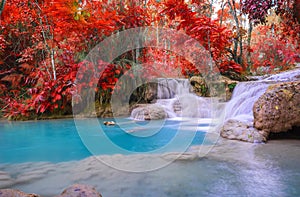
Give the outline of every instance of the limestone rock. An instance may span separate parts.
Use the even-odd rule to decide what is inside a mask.
[[[231,70],[229,70],[224,72],[223,71],[222,75],[227,77],[227,78],[231,79],[235,81],[248,81],[248,78],[238,73]]]
[[[135,119],[142,120],[156,120],[163,119],[167,118],[167,114],[164,109],[164,108],[157,104],[150,104],[146,105],[140,105],[132,111],[131,116],[135,118]]]
[[[253,107],[254,121],[254,127],[265,132],[272,132],[276,133],[281,132],[285,132],[289,130],[293,127],[300,127],[300,81],[295,82],[286,82],[278,84],[271,85],[267,90],[255,103]]]
[[[222,80],[221,82],[225,85],[226,101],[230,100],[234,89],[236,85],[238,82],[239,81],[235,81],[228,78],[224,76],[222,76]]]
[[[138,87],[132,92],[130,96],[129,102],[132,106],[132,104],[151,103],[155,103],[155,102],[157,98],[157,93],[158,83],[156,82],[148,82]],[[131,90],[128,90],[128,92],[131,92]],[[124,96],[123,94],[122,96]],[[129,84],[128,85],[129,87]]]
[[[155,102],[155,101],[157,98],[157,85],[159,84],[155,83],[148,83],[146,86],[144,94],[144,99],[147,103],[151,103]]]
[[[238,82],[230,79],[228,77],[222,76],[215,76],[214,75],[212,79],[208,79],[210,80],[210,90],[208,87],[207,83],[206,83],[204,78],[200,76],[194,76],[190,78],[190,83],[192,87],[193,91],[196,95],[204,97],[211,96],[221,96],[220,93],[224,93],[226,94],[225,99],[227,101],[231,99],[232,93],[234,88]]]
[[[199,96],[209,96],[208,86],[207,85],[204,78],[200,76],[194,76],[190,78],[190,83],[192,87],[194,93]]]
[[[267,139],[267,133],[260,131],[253,127],[251,123],[233,119],[228,119],[224,124],[221,129],[221,136],[228,139],[235,140],[239,140],[248,142],[255,143],[265,142]]]
[[[56,196],[57,197],[102,197],[100,193],[96,191],[96,189],[90,186],[86,185],[78,184],[74,184],[63,191],[60,195]]]
[[[33,194],[28,194],[23,192],[19,190],[9,189],[0,189],[0,197],[39,197],[39,195]]]

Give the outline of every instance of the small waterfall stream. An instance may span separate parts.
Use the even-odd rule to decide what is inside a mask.
[[[157,81],[158,84],[157,89],[157,99],[155,104],[151,104],[163,108],[167,114],[167,118],[184,117],[212,118],[212,114],[223,112],[216,111],[213,105],[216,106],[212,98],[199,97],[192,93],[191,92],[191,86],[188,79],[164,79],[162,78]],[[251,122],[253,121],[253,113],[252,109],[255,102],[267,89],[272,84],[283,82],[294,81],[300,80],[300,69],[296,69],[290,71],[284,72],[268,77],[264,77],[257,81],[242,82],[238,83],[234,90],[231,100],[225,104],[225,120],[232,119],[236,119]],[[141,119],[141,117],[139,109],[134,109],[131,117],[137,119]]]
[[[241,119],[249,121],[253,121],[253,116],[252,109],[255,102],[267,89],[270,84],[271,83],[263,82],[252,81],[250,82],[244,82],[238,83],[234,90],[232,97],[232,98],[227,104],[225,108],[225,119],[235,118],[236,119]]]
[[[190,92],[191,87],[188,79],[183,79],[165,78],[160,78],[158,79],[157,80],[158,85],[157,90],[157,99],[168,99],[175,98],[176,94],[177,95],[189,94]]]
[[[185,117],[190,117],[211,118],[210,102],[210,98],[204,98],[196,96],[195,94],[191,92],[191,86],[188,79],[159,78],[157,81],[157,98],[155,104],[148,104],[153,108],[163,108],[166,114],[166,118]],[[144,108],[136,108],[131,112],[131,117],[135,119],[144,119]]]
[[[273,75],[257,81],[243,82],[238,83],[234,90],[231,100],[227,104],[225,108],[225,119],[236,119],[245,121],[252,122],[254,118],[253,115],[253,105],[258,99],[267,89],[270,85],[282,82],[287,82],[300,80],[300,69],[288,71]]]

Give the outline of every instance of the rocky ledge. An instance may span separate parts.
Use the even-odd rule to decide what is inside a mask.
[[[102,197],[100,193],[96,191],[96,189],[92,187],[87,185],[75,184],[65,189],[60,195],[54,196],[57,197]],[[0,196],[3,197],[40,197],[40,195],[34,194],[28,194],[23,192],[19,190],[11,189],[0,189]]]

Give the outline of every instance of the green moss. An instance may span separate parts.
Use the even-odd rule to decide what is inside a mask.
[[[229,87],[230,92],[233,92],[234,88],[236,87],[237,83],[230,83],[232,84],[228,84],[228,89]]]

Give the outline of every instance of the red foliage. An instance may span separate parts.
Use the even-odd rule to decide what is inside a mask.
[[[253,68],[252,72],[259,74],[264,74],[279,71],[286,70],[290,68],[296,61],[300,51],[297,45],[287,39],[282,39],[283,32],[279,29],[271,31],[269,26],[260,26],[257,30],[261,33],[259,37],[256,38],[256,42],[253,49],[252,56]]]
[[[229,59],[227,49],[231,47],[234,36],[231,30],[220,26],[217,20],[213,20],[204,13],[210,8],[207,0],[192,0],[189,5],[183,0],[165,0],[159,1],[127,0],[123,1],[115,0],[89,1],[61,0],[43,1],[45,0],[31,1],[9,0],[6,4],[0,22],[0,106],[6,117],[12,117],[38,115],[57,112],[70,113],[72,96],[78,96],[78,100],[82,99],[77,93],[89,87],[96,87],[97,96],[110,95],[116,87],[118,79],[136,63],[142,63],[145,70],[144,74],[149,76],[184,77],[201,72],[207,65],[195,65],[190,61],[201,62],[203,57],[195,57],[194,52],[200,53],[197,48],[186,41],[184,44],[178,37],[174,37],[170,42],[176,42],[179,48],[185,49],[185,58],[169,50],[159,50],[151,48],[129,51],[107,65],[99,59],[98,70],[104,70],[99,79],[92,65],[88,62],[83,61],[90,50],[107,37],[116,32],[135,27],[152,26],[175,29],[186,34],[200,43],[212,57],[221,72],[229,70],[241,72],[241,67]],[[276,48],[275,52],[282,56],[284,62],[289,62],[287,52],[281,48]],[[89,78],[78,72],[78,68],[82,68],[81,72],[89,72]],[[244,7],[249,14],[254,10],[250,7]],[[75,81],[76,76],[81,82],[79,86]],[[289,31],[292,37],[296,32]],[[263,11],[269,6],[262,7]],[[115,50],[109,48],[104,50]]]

